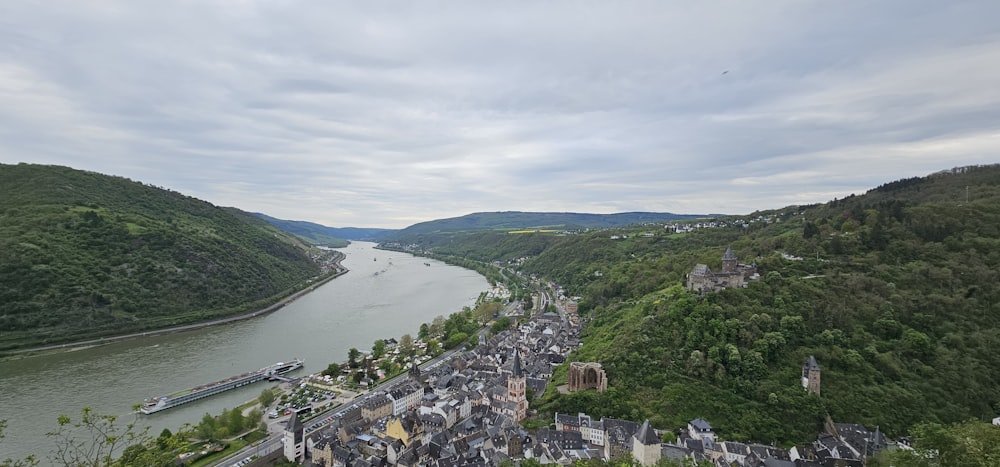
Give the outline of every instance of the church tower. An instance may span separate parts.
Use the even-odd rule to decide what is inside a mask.
[[[736,271],[738,264],[738,260],[731,247],[727,247],[722,259],[722,273],[732,273]]]
[[[513,360],[512,374],[508,379],[508,391],[507,398],[508,402],[516,406],[514,415],[515,421],[519,423],[526,418],[528,403],[526,399],[526,376],[524,375],[518,351],[515,348]]]
[[[408,372],[408,377],[413,381],[417,383],[422,383],[422,377],[421,372],[416,362],[413,362]]]

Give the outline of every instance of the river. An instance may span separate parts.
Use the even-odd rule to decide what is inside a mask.
[[[0,419],[7,419],[6,439],[0,441],[0,458],[22,458],[34,452],[46,466],[52,440],[44,434],[56,428],[60,413],[78,419],[82,407],[90,407],[99,413],[118,415],[121,420],[133,421],[132,405],[146,398],[200,385],[297,357],[305,360],[305,368],[291,375],[315,373],[325,369],[329,362],[344,361],[351,346],[369,352],[374,339],[416,334],[420,324],[472,305],[480,293],[489,287],[485,279],[476,272],[401,253],[373,249],[373,243],[356,242],[341,250],[347,255],[343,263],[350,271],[270,315],[249,320],[176,334],[142,338],[96,347],[0,362]],[[273,383],[262,382],[138,419],[139,426],[149,426],[154,437],[164,428],[174,430],[186,423],[196,424],[206,412],[214,415],[254,398]]]

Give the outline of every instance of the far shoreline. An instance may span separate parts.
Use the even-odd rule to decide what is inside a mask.
[[[55,344],[38,347],[0,351],[0,361],[4,361],[28,358],[36,356],[76,351],[143,337],[157,336],[202,329],[209,327],[241,321],[271,314],[330,281],[351,271],[343,267],[341,263],[347,255],[338,251],[339,256],[334,262],[339,272],[332,274],[293,293],[273,304],[263,308],[213,320],[120,335],[59,344]]]

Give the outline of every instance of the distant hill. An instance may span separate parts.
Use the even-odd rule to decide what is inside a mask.
[[[705,217],[701,215],[688,215],[668,213],[634,212],[604,214],[505,211],[507,212],[480,212],[453,218],[442,219],[415,224],[386,237],[390,239],[398,240],[424,234],[467,231],[506,229],[572,229],[605,228],[653,222],[658,222]]]
[[[341,247],[346,246],[349,240],[377,242],[398,231],[392,229],[346,227],[342,228],[328,227],[323,225],[305,221],[296,221],[279,219],[260,213],[253,213],[258,217],[283,230],[293,234],[313,244],[330,247]]]
[[[270,303],[321,273],[307,252],[309,246],[252,215],[233,208],[224,208],[169,190],[121,178],[56,166],[0,164],[0,350],[55,343],[183,324],[233,314]]]

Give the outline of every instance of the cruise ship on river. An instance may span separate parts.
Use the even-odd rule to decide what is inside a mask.
[[[242,386],[264,380],[288,380],[280,375],[303,367],[303,359],[294,359],[289,362],[279,362],[258,370],[230,377],[226,379],[198,386],[171,394],[145,400],[140,406],[139,411],[144,414],[150,414],[171,408],[189,402],[224,392]]]

